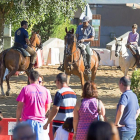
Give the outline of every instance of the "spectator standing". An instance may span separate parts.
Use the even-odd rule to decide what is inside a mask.
[[[73,120],[74,134],[73,139],[80,140],[85,140],[86,138],[87,133],[89,125],[92,123],[90,122],[96,121],[98,118],[98,96],[96,86],[93,82],[88,81],[88,82],[85,83],[82,95],[83,99],[80,101],[78,101],[74,109],[74,122]],[[100,100],[101,112],[101,114],[104,118],[105,114],[105,109],[103,104]]]
[[[36,140],[44,140],[43,132],[44,134],[43,125],[45,123],[43,123],[45,119],[45,115],[50,108],[50,105],[52,101],[51,96],[49,90],[48,90],[44,87],[38,84],[39,73],[36,71],[31,71],[29,77],[30,85],[24,86],[17,98],[18,103],[17,108],[16,114],[17,122],[21,121],[20,120],[21,115],[22,117],[22,121],[25,121],[31,125],[33,129],[36,133]],[[45,111],[45,106],[47,106],[47,108]]]
[[[36,135],[33,130],[31,126],[27,123],[25,122],[21,122],[23,123],[18,123],[16,127],[14,128],[13,133],[13,140],[36,140]]]
[[[73,117],[73,111],[76,104],[76,95],[74,91],[69,87],[68,88],[67,82],[67,78],[66,74],[62,73],[59,73],[56,77],[56,78],[55,82],[58,89],[59,89],[56,93],[54,99],[54,103],[51,111],[49,115],[47,123],[44,125],[44,129],[46,129],[49,123],[53,120],[53,133],[54,135],[59,126],[61,126],[68,117]]]
[[[118,128],[120,137],[121,140],[133,140],[136,134],[136,120],[140,112],[138,101],[136,94],[131,91],[130,88],[131,82],[129,78],[124,76],[124,77],[121,78],[119,82],[119,88],[122,93],[121,97],[117,106],[117,112],[115,124]]]

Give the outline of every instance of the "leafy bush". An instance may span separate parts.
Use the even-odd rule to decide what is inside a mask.
[[[139,71],[135,71],[132,73],[131,84],[131,89],[132,89],[134,93],[136,93],[138,100],[140,106],[140,71],[138,70]],[[136,135],[135,140],[140,140],[140,115],[137,119],[137,131]]]
[[[70,25],[70,20],[62,15],[63,14],[57,15],[56,13],[52,13],[54,14],[51,14],[51,16],[45,15],[45,20],[39,23],[33,27],[34,30],[38,30],[38,29],[40,30],[40,34],[41,36],[42,42],[44,42],[50,38],[55,38],[64,39],[65,34],[66,35],[65,31],[65,27],[67,27],[70,31],[70,29],[74,28],[75,31],[77,27],[78,26],[71,24]]]
[[[50,36],[53,38],[57,38],[64,39],[65,34],[66,35],[65,29],[67,26],[68,31],[72,29],[73,27],[75,32],[76,31],[77,25],[72,24],[71,25],[69,20],[66,20],[66,21],[56,27],[53,34]]]

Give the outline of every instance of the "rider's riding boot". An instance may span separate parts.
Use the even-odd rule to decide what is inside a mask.
[[[30,63],[28,69],[26,70],[30,71],[33,70],[34,64]]]
[[[0,122],[3,118],[3,116],[1,110],[0,113]]]
[[[87,54],[87,61],[88,65],[86,65],[85,69],[85,73],[89,75],[91,74],[90,68],[91,64],[91,55]]]

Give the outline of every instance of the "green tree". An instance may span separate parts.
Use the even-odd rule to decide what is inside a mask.
[[[85,1],[81,0],[59,0],[0,0],[0,46],[2,46],[2,41],[4,28],[4,24],[7,23],[7,24],[10,23],[16,25],[14,26],[18,25],[19,27],[19,21],[24,20],[22,19],[27,20],[30,25],[29,31],[31,31],[34,25],[42,21],[43,20],[45,20],[45,16],[43,15],[47,15],[49,17],[55,13],[56,13],[58,17],[61,14],[66,18],[70,19],[71,18],[74,16],[74,12],[80,7],[83,9],[85,5]]]
[[[42,42],[45,42],[48,38],[49,40],[49,37],[53,38],[57,38],[55,37],[62,39],[64,39],[65,33],[65,28],[66,26],[69,30],[70,29],[74,28],[76,31],[76,27],[78,26],[71,24],[70,25],[70,21],[67,17],[67,19],[63,16],[65,15],[60,14],[58,17],[56,13],[54,13],[50,16],[45,15],[45,20],[41,22],[34,26],[34,30],[36,30],[40,29],[40,34],[42,37]]]

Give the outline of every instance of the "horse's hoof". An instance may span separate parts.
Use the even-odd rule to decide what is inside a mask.
[[[7,90],[6,95],[7,96],[9,96],[9,92]]]

